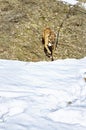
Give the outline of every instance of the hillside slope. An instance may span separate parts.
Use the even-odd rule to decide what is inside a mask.
[[[85,56],[86,56],[86,10],[82,8],[78,5],[72,6],[67,19],[65,19],[66,16],[69,10],[69,6],[57,0],[46,0],[44,3],[44,0],[0,0],[0,58],[5,59],[13,59],[27,61],[32,61],[51,60],[45,56],[42,43],[41,42],[41,37],[44,27],[50,27],[57,33],[62,22],[63,22],[63,26],[60,30],[58,41],[58,47],[54,55],[55,59],[74,58],[81,58]]]

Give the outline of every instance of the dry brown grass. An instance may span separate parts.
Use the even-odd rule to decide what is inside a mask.
[[[54,1],[46,0],[44,3],[44,0],[0,0],[0,58],[5,59],[13,59],[27,61],[37,61],[50,60],[50,59],[46,57],[43,50],[43,46],[41,42],[41,35],[43,30],[45,26],[51,27],[57,34],[60,25],[64,19],[68,11],[69,7],[69,6],[57,1],[58,0],[52,0]],[[82,12],[86,12],[86,10],[83,9],[77,5],[77,6],[72,7],[69,17],[64,23],[60,31],[58,48],[57,49],[55,53],[55,59],[72,58],[81,58],[85,56],[86,56],[86,14],[82,13]]]

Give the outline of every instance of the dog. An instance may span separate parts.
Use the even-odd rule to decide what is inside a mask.
[[[42,34],[42,42],[44,45],[44,51],[47,56],[51,58],[51,62],[52,61],[55,59],[53,57],[55,49],[56,49],[56,34],[53,32],[55,31],[53,31],[49,28],[45,28]]]

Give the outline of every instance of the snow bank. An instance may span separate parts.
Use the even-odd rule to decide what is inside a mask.
[[[79,60],[73,59],[58,60],[53,62],[35,62],[37,63],[29,62],[12,61],[8,60],[0,60],[0,130],[27,130],[25,129],[34,130],[49,130],[47,129],[54,130],[58,129],[61,130],[77,130],[75,129],[81,130],[85,130],[86,128],[86,83],[84,79],[85,74],[86,70],[86,58],[84,58]]]

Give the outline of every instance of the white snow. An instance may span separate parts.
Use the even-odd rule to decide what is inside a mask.
[[[80,6],[86,9],[86,2],[80,2],[76,0],[60,0],[58,1],[62,1],[67,4],[74,5],[78,4]]]
[[[81,59],[69,59],[59,60],[51,62],[26,62],[7,60],[0,60],[0,130],[59,130],[86,130],[86,83],[84,79],[86,75],[86,57],[85,57]]]
[[[72,5],[73,5],[77,4],[77,0],[61,0],[59,1],[63,1]]]

